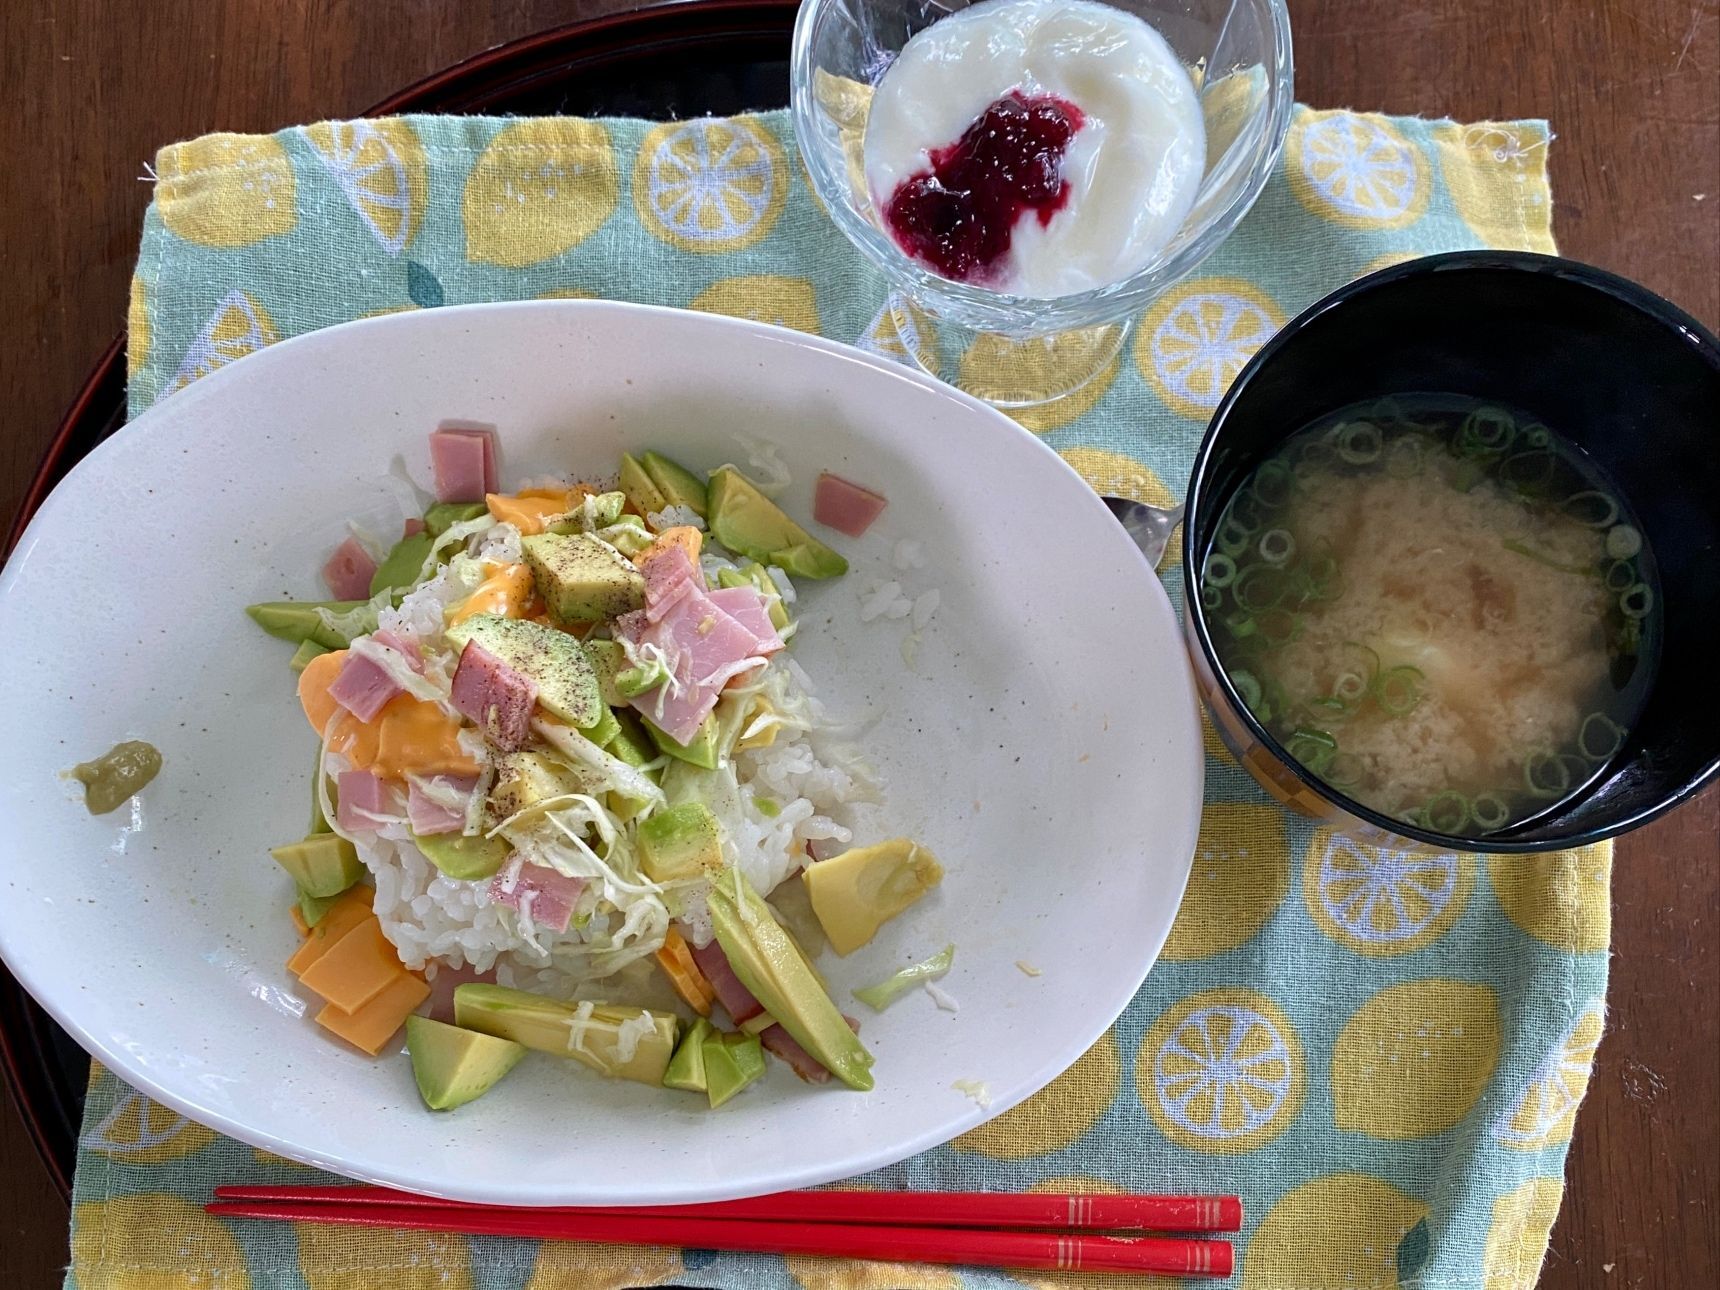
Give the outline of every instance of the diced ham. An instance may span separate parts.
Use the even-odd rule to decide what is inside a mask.
[[[641,568],[646,581],[647,622],[657,622],[686,593],[687,589],[702,590],[705,582],[682,547],[670,546],[654,552]]]
[[[342,771],[337,779],[338,803],[336,822],[346,831],[376,831],[379,817],[398,815],[395,793],[384,780],[370,771]]]
[[[349,536],[335,551],[323,567],[322,576],[334,597],[341,600],[366,600],[370,594],[370,582],[377,569],[377,562],[355,538]]]
[[[452,682],[450,700],[455,709],[478,724],[489,740],[505,751],[517,751],[527,743],[538,688],[536,682],[513,669],[475,641],[469,641],[462,652]]]
[[[798,1077],[807,1083],[822,1084],[830,1079],[830,1072],[801,1046],[780,1024],[775,1024],[760,1033],[760,1041],[765,1048],[787,1063]]]
[[[422,650],[416,638],[409,636],[403,637],[385,629],[372,633],[371,638],[376,643],[390,648],[404,656],[413,670],[422,673],[423,669],[423,661]]]
[[[422,836],[463,831],[466,820],[465,806],[456,807],[443,804],[422,789],[417,782],[409,782],[407,812],[409,825],[413,833]],[[433,779],[439,785],[460,794],[462,798],[469,798],[478,783],[476,776],[437,776]]]
[[[879,494],[829,472],[823,472],[818,478],[815,488],[813,511],[815,521],[855,538],[863,535],[887,505],[887,499]]]
[[[694,960],[715,991],[717,998],[737,1025],[763,1013],[762,1006],[735,974],[721,946],[714,939],[704,946],[691,949]]]
[[[783,648],[784,644],[770,620],[768,608],[762,595],[754,587],[735,587],[714,590],[707,593],[710,600],[717,605],[753,634],[755,641],[753,653],[761,656],[773,653]]]
[[[429,437],[435,489],[438,502],[483,502],[487,494],[498,491],[494,429],[449,427],[436,430]]]
[[[363,722],[373,721],[392,698],[404,692],[402,688],[378,663],[348,650],[338,675],[328,689],[328,696]]]
[[[547,866],[525,863],[515,873],[512,866],[505,867],[492,882],[489,891],[490,899],[519,911],[524,910],[535,927],[556,932],[565,932],[586,882],[583,878],[566,876]]]

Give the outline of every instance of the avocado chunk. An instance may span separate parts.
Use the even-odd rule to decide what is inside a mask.
[[[908,839],[896,838],[871,846],[856,848],[809,866],[802,875],[812,906],[835,952],[844,956],[868,942],[883,923],[903,912],[942,880],[943,871],[931,852]]]
[[[588,639],[582,642],[582,646],[591,664],[603,702],[610,707],[620,707],[626,704],[628,696],[621,693],[616,683],[616,676],[629,668],[622,646],[616,640]]]
[[[718,727],[714,713],[706,717],[691,741],[684,745],[670,737],[647,718],[643,718],[643,723],[651,738],[661,752],[677,759],[708,770],[715,770],[719,764]]]
[[[527,1051],[524,1046],[511,1040],[461,1028],[413,1014],[406,1019],[407,1044],[418,1089],[426,1106],[433,1110],[451,1110],[472,1101],[489,1090],[521,1060]]]
[[[750,562],[738,568],[723,568],[718,571],[719,585],[723,588],[751,586],[759,592],[766,606],[768,616],[773,626],[780,631],[789,625],[790,618],[781,598],[781,593],[765,568],[755,562]]]
[[[590,662],[579,641],[569,634],[539,623],[479,613],[447,629],[447,638],[460,650],[472,640],[517,672],[533,680],[538,686],[537,702],[545,711],[575,726],[585,728],[600,722],[604,706]]]
[[[704,519],[707,513],[707,487],[697,476],[670,459],[654,451],[643,453],[642,465],[666,503],[688,508]]]
[[[630,766],[643,767],[654,758],[648,750],[649,739],[635,716],[625,710],[612,713],[616,721],[616,732],[603,747],[613,756]],[[631,820],[648,806],[647,800],[612,791],[607,796],[608,807],[624,822]],[[655,772],[645,772],[653,777]]]
[[[300,643],[289,661],[291,669],[296,673],[302,673],[313,659],[331,651],[313,641],[308,639]]]
[[[511,845],[501,838],[457,833],[413,835],[414,844],[441,873],[453,879],[471,881],[493,877],[511,853]]]
[[[458,1026],[512,1040],[533,1049],[576,1060],[605,1075],[660,1086],[675,1048],[678,1020],[673,1014],[622,1005],[575,1004],[501,986],[473,983],[458,986],[455,991],[455,1015]]]
[[[351,645],[351,635],[328,623],[324,614],[337,616],[346,614],[365,605],[366,601],[288,601],[252,604],[245,611],[269,635],[297,644],[309,640],[328,649],[343,649]]]
[[[623,454],[619,476],[619,487],[637,510],[643,514],[648,514],[662,511],[669,503],[641,462],[629,454]]]
[[[685,802],[658,811],[637,827],[641,866],[648,877],[659,883],[683,879],[715,877],[723,867],[722,837],[719,824],[709,808],[699,802]]]
[[[426,532],[433,538],[438,538],[455,524],[467,522],[487,513],[487,505],[483,502],[458,503],[448,502],[434,504],[425,512],[424,519]]]
[[[715,883],[707,899],[717,939],[738,978],[790,1035],[811,1055],[851,1088],[864,1091],[875,1087],[870,1070],[874,1060],[817,979],[799,949],[773,916],[770,908],[736,869],[731,868]]]
[[[302,892],[317,898],[333,897],[350,888],[365,872],[352,843],[331,832],[314,834],[299,842],[273,848],[270,854],[295,881]]]
[[[595,723],[582,731],[590,740],[601,748],[606,747],[620,730],[619,722],[614,712],[606,705],[600,705],[599,717]]]
[[[759,490],[757,486],[732,466],[724,466],[712,473],[709,489],[709,524],[712,535],[727,548],[766,565],[775,565],[794,575],[828,579],[846,573],[849,566],[845,558],[807,533]]]
[[[701,1043],[708,1101],[712,1108],[718,1107],[765,1074],[765,1063],[761,1041],[757,1035],[748,1033],[724,1033],[713,1030]]]
[[[679,1043],[664,1074],[663,1083],[665,1087],[705,1093],[707,1085],[702,1045],[706,1037],[716,1032],[706,1018],[699,1016]]]
[[[313,896],[300,889],[297,901],[298,907],[307,927],[313,928],[317,926],[328,911],[338,900],[339,896],[323,897]]]
[[[620,519],[627,501],[627,495],[619,490],[597,494],[589,494],[576,503],[567,515],[550,523],[547,528],[550,533],[560,534],[590,532],[609,527]]]
[[[323,776],[322,755],[319,747],[317,755],[317,764],[314,770],[311,785],[311,821],[306,836],[331,833],[332,829],[324,812],[319,787]],[[331,807],[338,807],[338,781],[329,776],[328,789]]]
[[[494,761],[495,779],[486,802],[488,826],[492,827],[504,820],[543,801],[584,790],[578,775],[558,761],[540,752],[526,750],[497,756]]]
[[[403,538],[391,549],[373,574],[370,585],[370,594],[374,597],[384,591],[404,590],[416,583],[430,554],[435,539],[427,530]]]
[[[555,617],[564,622],[600,622],[640,608],[645,604],[645,582],[642,574],[614,548],[589,534],[543,534],[524,537],[521,546],[539,593]]]

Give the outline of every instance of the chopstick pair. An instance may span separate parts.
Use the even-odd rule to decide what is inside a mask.
[[[217,1216],[342,1224],[553,1240],[684,1246],[724,1250],[1045,1270],[1228,1276],[1233,1268],[1229,1242],[1185,1237],[1092,1235],[1122,1231],[1223,1232],[1239,1230],[1243,1213],[1236,1197],[1068,1195],[1019,1195],[982,1193],[793,1192],[739,1201],[660,1207],[505,1207],[450,1201],[361,1185],[353,1186],[222,1186],[206,1211]]]

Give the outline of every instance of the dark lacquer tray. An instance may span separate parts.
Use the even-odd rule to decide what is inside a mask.
[[[796,0],[682,0],[558,28],[482,53],[388,97],[366,115],[411,112],[599,115],[622,114],[661,119],[782,107],[788,99],[788,51]],[[88,1068],[88,1058],[0,966],[0,1046],[8,1081],[56,1185],[69,1197]],[[125,422],[124,335],[103,354],[60,426],[30,485],[6,541],[8,554],[42,500],[81,458]]]

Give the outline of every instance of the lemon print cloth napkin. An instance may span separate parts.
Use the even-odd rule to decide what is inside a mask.
[[[1404,853],[1346,840],[1276,809],[1209,736],[1208,802],[1185,904],[1159,966],[1109,1034],[1042,1094],[949,1144],[859,1181],[885,1188],[1238,1192],[1248,1206],[1236,1277],[1245,1290],[1379,1290],[1395,1286],[1519,1290],[1535,1283],[1561,1197],[1564,1160],[1604,1022],[1611,850],[1604,846],[1526,859]],[[496,299],[601,296],[747,316],[823,334],[904,362],[917,338],[899,334],[885,283],[852,252],[810,192],[784,115],[665,124],[618,120],[412,118],[316,125],[264,137],[211,136],[162,151],[131,298],[130,399],[133,413],[276,340],[358,317]],[[1248,356],[1290,316],[1349,278],[1416,255],[1479,246],[1552,250],[1544,122],[1460,124],[1298,108],[1278,172],[1233,238],[1143,315],[1128,352],[1078,395],[1022,417],[1098,489],[1162,503],[1180,492],[1207,415]],[[216,1182],[313,1182],[324,1177],[190,1124],[99,1070],[91,1085],[76,1184],[69,1286],[433,1290],[585,1290],[666,1283],[745,1290],[1069,1286],[1078,1278],[665,1250],[560,1245],[214,1221],[199,1209]],[[259,840],[259,893],[274,874]]]

